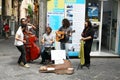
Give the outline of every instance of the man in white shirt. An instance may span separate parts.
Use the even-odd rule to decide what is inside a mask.
[[[24,40],[24,36],[23,32],[25,31],[27,25],[25,24],[21,24],[21,25],[18,29],[15,35],[15,40],[14,44],[21,53],[21,54],[18,60],[18,64],[22,65],[21,66],[29,68],[30,66],[27,64],[26,59],[26,53],[24,45],[25,42],[26,44],[26,40]],[[24,18],[22,18],[21,21],[24,21]]]

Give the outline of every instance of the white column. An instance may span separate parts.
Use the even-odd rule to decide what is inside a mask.
[[[100,16],[100,20],[99,33],[99,54],[101,51],[101,45],[102,33],[102,28],[103,16],[103,0],[101,0],[101,9],[100,13],[101,11]]]
[[[44,32],[45,32],[45,28],[46,24],[47,20],[46,22],[47,9],[47,0],[40,0],[39,9],[39,46],[41,44],[40,41]]]

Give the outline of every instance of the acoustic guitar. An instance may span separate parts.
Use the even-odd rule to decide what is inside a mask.
[[[56,31],[56,41],[61,41],[59,40],[64,39],[65,35],[70,35],[70,34],[75,32],[75,30],[71,31],[69,31],[65,33],[64,31]]]

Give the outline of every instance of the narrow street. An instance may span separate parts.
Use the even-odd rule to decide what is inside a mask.
[[[82,68],[84,69],[79,69],[77,70],[78,65],[80,60],[76,58],[74,59],[70,59],[75,70],[74,69],[74,74],[70,75],[59,75],[52,73],[41,73],[39,72],[39,68],[41,65],[39,63],[41,59],[40,58],[36,60],[35,60],[31,63],[29,63],[30,67],[31,68],[26,68],[22,67],[17,64],[17,60],[20,54],[16,48],[13,44],[14,44],[14,39],[13,37],[9,37],[11,38],[7,40],[2,39],[1,41],[0,39],[0,80],[120,80],[120,62],[119,58],[91,58],[91,65],[90,69],[88,69],[85,67]]]

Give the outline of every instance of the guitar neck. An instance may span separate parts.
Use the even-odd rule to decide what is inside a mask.
[[[71,34],[75,32],[75,30],[71,30],[73,31],[68,31],[67,34]]]

